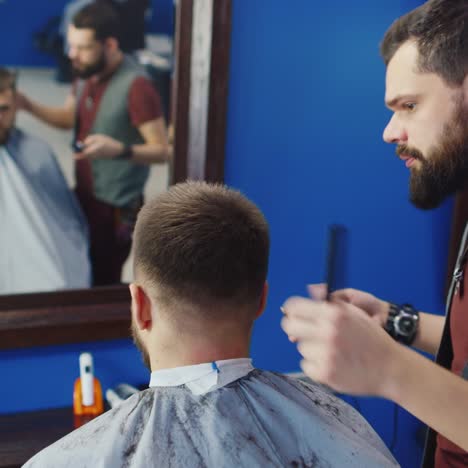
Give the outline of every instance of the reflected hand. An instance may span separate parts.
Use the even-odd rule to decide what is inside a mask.
[[[304,358],[301,364],[303,371],[312,379],[343,393],[381,396],[390,385],[389,378],[392,361],[400,346],[363,310],[350,303],[338,300],[328,302],[292,296],[283,306],[285,316],[282,321],[281,326],[288,336],[294,336],[298,344],[298,350]]]
[[[16,93],[16,106],[17,110],[23,110],[29,112],[31,109],[31,103],[28,97],[22,93],[18,91]]]
[[[83,151],[74,155],[76,160],[88,158],[91,159],[113,159],[120,155],[124,149],[124,144],[113,138],[102,134],[94,134],[89,136],[83,141],[84,147]]]

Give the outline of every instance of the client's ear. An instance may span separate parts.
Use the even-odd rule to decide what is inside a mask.
[[[151,301],[149,297],[145,291],[141,286],[134,283],[130,283],[129,287],[132,299],[132,314],[134,322],[140,330],[150,330],[152,326],[152,308]]]
[[[262,294],[260,300],[258,309],[256,315],[255,319],[256,318],[260,317],[264,311],[266,306],[269,287],[269,286],[267,281],[265,281],[263,288]]]

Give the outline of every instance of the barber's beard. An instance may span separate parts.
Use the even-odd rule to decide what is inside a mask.
[[[411,168],[410,183],[410,200],[416,207],[426,210],[436,208],[449,196],[464,188],[468,183],[468,110],[461,102],[455,110],[452,119],[444,127],[440,142],[430,149],[426,157],[419,151],[404,145],[399,145],[396,150],[398,155],[404,154],[412,157],[420,163],[415,167]]]
[[[73,67],[73,72],[76,77],[83,79],[87,79],[91,77],[104,71],[107,65],[107,61],[104,52],[102,53],[96,62],[92,64],[89,64],[81,68]]]
[[[150,357],[140,337],[139,336],[138,331],[133,320],[132,321],[131,328],[131,332],[134,343],[138,350],[140,351],[144,365],[151,371]]]

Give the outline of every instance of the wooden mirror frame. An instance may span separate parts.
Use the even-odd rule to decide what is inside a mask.
[[[199,179],[222,182],[224,178],[224,158],[231,21],[231,0],[178,0],[176,10],[175,53],[176,69],[174,75],[172,93],[172,113],[175,130],[174,157],[171,178],[171,184],[190,179]],[[130,297],[127,285],[30,294],[0,296],[0,350],[124,338],[130,337]]]

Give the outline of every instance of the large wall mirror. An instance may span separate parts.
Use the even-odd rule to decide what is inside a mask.
[[[179,0],[174,2],[171,28],[175,28],[172,34],[160,36],[151,34],[146,37],[146,48],[136,55],[154,79],[160,93],[174,148],[172,163],[151,165],[150,175],[145,187],[145,197],[151,197],[164,190],[170,184],[189,179],[223,181],[225,125],[227,98],[231,4],[231,0]],[[34,289],[25,294],[4,290],[0,296],[0,349],[129,337],[129,296],[127,284],[132,278],[131,253],[123,268],[120,284],[77,289],[43,291]],[[54,105],[62,103],[70,89],[70,83],[58,82],[56,68],[15,67],[18,71],[18,88],[30,96],[36,96],[44,103]],[[73,157],[70,147],[73,132],[53,129],[24,112],[17,115],[17,126],[46,140],[53,148],[68,184],[72,187],[74,183]],[[14,0],[7,0],[0,5],[0,16],[7,18]],[[10,14],[11,21],[21,21]]]

